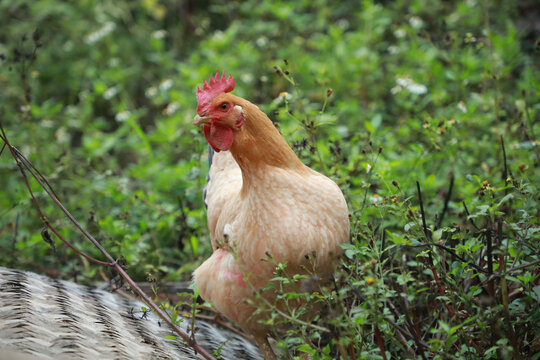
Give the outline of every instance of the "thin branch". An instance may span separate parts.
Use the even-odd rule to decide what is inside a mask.
[[[384,360],[387,360],[386,353],[383,340],[379,329],[377,325],[375,323],[374,327],[376,342],[381,352],[381,354]]]
[[[92,257],[79,250],[65,239],[63,237],[54,227],[43,213],[31,188],[25,169],[30,172],[35,179],[55,202],[61,206],[61,204],[54,194],[45,186],[43,182],[30,167],[25,164],[30,162],[25,158],[19,156],[20,152],[9,143],[2,125],[0,123],[0,129],[1,133],[0,137],[8,147],[23,177],[26,186],[31,196],[33,204],[37,210],[42,221],[60,240],[74,251],[81,256],[94,263],[105,266],[112,266],[115,261],[112,257],[110,262],[103,262]],[[65,208],[63,210],[67,211]]]
[[[431,238],[428,231],[426,223],[425,214],[423,204],[422,195],[420,185],[418,181],[416,181],[418,195],[422,221],[423,229],[427,241],[429,241]]]
[[[514,267],[510,268],[508,271],[509,273],[512,272],[526,268],[532,266],[539,264],[540,264],[540,259],[539,259],[532,261],[528,263],[524,264]]]
[[[491,230],[489,227],[485,235],[486,235],[487,249],[486,254],[487,258],[488,276],[492,275],[493,273],[493,262],[492,239]],[[489,282],[488,280],[488,292],[490,296],[494,296],[495,292],[494,283],[491,279]]]
[[[460,256],[457,253],[451,249],[441,244],[435,243],[426,243],[422,244],[403,245],[401,246],[407,248],[420,247],[425,247],[432,246],[440,248],[451,254],[463,262],[466,263],[475,269],[481,272],[486,273],[487,273],[487,271],[474,263],[475,262],[471,262]]]
[[[452,172],[450,175],[450,182],[445,198],[443,209],[437,223],[436,229],[440,228],[443,221],[445,215],[447,211],[453,188],[454,182],[454,175]]]
[[[508,173],[507,160],[505,148],[503,135],[500,136],[501,146],[503,155],[504,171],[503,169],[502,180],[505,182],[508,177]]]
[[[470,215],[469,211],[465,203],[465,201],[462,201],[462,204],[466,213],[468,219],[473,226],[476,230],[481,231],[481,230],[474,222],[472,218],[468,218],[470,217]]]
[[[196,353],[200,354],[204,358],[208,360],[215,360],[215,358],[205,349],[198,344],[171,321],[170,317],[145,294],[140,288],[130,277],[122,267],[101,245],[94,237],[85,230],[82,226],[63,205],[58,199],[51,186],[46,180],[35,168],[27,158],[14,147],[9,142],[3,127],[0,122],[0,138],[9,149],[18,166],[27,187],[32,197],[32,200],[44,224],[52,231],[67,245],[79,254],[90,261],[101,265],[113,267],[126,281],[135,293],[167,323],[172,330],[192,347]],[[92,242],[110,262],[104,262],[91,257],[77,249],[63,238],[49,222],[42,212],[36,199],[31,189],[25,170],[29,172],[40,185],[45,190],[49,196],[86,238]]]
[[[419,201],[421,212],[422,221],[424,233],[428,242],[432,240],[432,238],[428,230],[426,223],[422,197],[420,185],[418,181],[416,181],[417,188]],[[440,283],[440,280],[434,265],[432,253],[430,250],[428,253],[430,265],[430,269],[433,275],[433,277],[437,286],[438,290],[440,296],[445,296],[444,291]],[[443,300],[443,302],[451,318],[455,316],[455,312],[452,306],[449,302]]]
[[[420,185],[418,181],[416,181],[417,189],[418,196],[421,213],[421,214],[423,229],[426,239],[427,242],[431,241],[431,237],[426,224],[426,219],[423,204],[422,195]],[[433,265],[433,258],[431,252],[428,253],[430,264]]]
[[[404,335],[407,335],[411,340],[415,341],[419,345],[425,348],[425,349],[429,349],[429,345],[425,342],[419,339],[417,340],[416,341],[415,337],[402,327],[396,323],[391,319],[387,317],[386,316],[384,320],[391,324],[394,327]]]

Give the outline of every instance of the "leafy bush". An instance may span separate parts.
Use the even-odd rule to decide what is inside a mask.
[[[529,1],[352,1],[180,2],[166,0],[82,2],[8,0],[0,3],[0,74],[2,122],[11,140],[48,178],[67,207],[116,256],[126,258],[131,275],[143,280],[147,273],[170,280],[183,279],[211,252],[201,195],[207,171],[206,142],[190,124],[196,108],[195,87],[217,67],[233,74],[238,82],[235,93],[261,105],[304,162],[332,177],[344,189],[352,217],[351,239],[333,285],[317,294],[283,294],[287,297],[305,296],[328,307],[313,326],[294,321],[287,334],[277,333],[278,343],[292,359],[308,352],[315,359],[342,358],[539,358],[539,213],[540,155],[537,136],[539,103],[538,49],[534,29],[536,7]],[[97,270],[60,245],[54,253],[41,237],[41,225],[12,159],[4,153],[0,158],[0,264],[92,280]],[[36,184],[31,185],[51,222],[84,251],[99,257],[97,251],[82,240]],[[292,322],[290,316],[273,320]]]

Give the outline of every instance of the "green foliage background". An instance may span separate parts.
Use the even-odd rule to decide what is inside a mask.
[[[10,139],[48,179],[68,209],[117,257],[125,257],[130,274],[141,281],[149,273],[168,280],[186,279],[211,251],[201,194],[208,168],[205,138],[190,124],[196,109],[195,88],[218,68],[236,77],[235,93],[259,105],[277,124],[304,162],[333,178],[345,192],[352,216],[353,234],[347,257],[351,288],[372,296],[347,316],[355,321],[341,334],[352,342],[374,336],[367,323],[379,322],[389,356],[406,352],[390,339],[395,329],[384,323],[384,300],[401,296],[392,282],[410,285],[409,301],[428,302],[429,297],[414,278],[429,278],[428,253],[432,253],[450,294],[448,301],[469,314],[479,310],[487,325],[480,329],[437,315],[435,324],[422,323],[422,331],[444,331],[448,335],[429,343],[434,357],[452,351],[470,357],[481,356],[528,355],[538,358],[538,332],[532,324],[540,322],[538,264],[525,267],[518,274],[494,267],[521,291],[510,306],[505,304],[502,284],[490,316],[472,300],[485,290],[486,276],[478,273],[477,289],[461,286],[470,269],[464,262],[444,258],[444,252],[427,247],[402,248],[431,240],[454,249],[474,263],[485,266],[486,232],[495,233],[498,222],[503,222],[504,235],[494,254],[501,254],[509,266],[517,267],[538,260],[540,182],[538,124],[540,86],[537,11],[533,1],[434,1],[430,0],[370,1],[184,1],[162,0],[116,1],[3,0],[0,4],[0,119]],[[13,160],[5,150],[0,159],[0,265],[34,270],[89,281],[97,277],[97,266],[86,263],[58,241],[55,253],[41,237],[41,224]],[[35,183],[31,185],[51,222],[73,243],[96,258],[101,255],[76,232]],[[494,320],[504,310],[512,320],[521,342],[516,353],[516,343]],[[415,181],[421,185],[429,235],[423,231]],[[497,339],[465,342],[467,325],[480,339],[497,327]],[[362,357],[383,356],[373,341],[356,354]],[[402,254],[408,254],[409,277],[396,279]],[[325,350],[307,345],[299,350],[324,358]],[[442,211],[451,178],[455,179],[447,210]],[[462,202],[466,203],[472,217],[467,217]],[[378,264],[363,268],[374,258]]]

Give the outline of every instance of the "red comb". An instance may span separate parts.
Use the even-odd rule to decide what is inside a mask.
[[[229,74],[229,78],[225,78],[225,70],[220,78],[219,70],[217,70],[214,78],[211,74],[209,81],[204,80],[204,85],[202,89],[198,86],[196,95],[198,103],[197,113],[201,114],[202,111],[206,111],[206,109],[210,104],[214,97],[222,93],[225,93],[233,91],[235,86],[235,81],[233,77]]]

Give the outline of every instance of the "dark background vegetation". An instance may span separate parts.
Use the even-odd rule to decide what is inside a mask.
[[[184,1],[162,0],[116,1],[0,0],[0,120],[12,142],[45,174],[65,205],[112,254],[126,259],[129,273],[137,279],[185,280],[211,251],[201,194],[208,168],[205,138],[190,124],[196,109],[195,88],[216,69],[223,69],[237,78],[235,93],[259,105],[270,116],[304,162],[334,179],[345,192],[352,217],[352,235],[334,287],[325,291],[322,300],[336,310],[319,318],[320,329],[298,324],[287,334],[277,334],[280,345],[293,357],[307,352],[317,358],[540,358],[539,213],[540,162],[539,125],[539,10],[534,1],[445,0],[375,1]],[[12,158],[6,150],[0,157],[0,265],[31,270],[89,283],[98,278],[99,267],[84,261],[58,241],[54,252],[41,236],[42,225]],[[75,245],[96,257],[101,257],[54,206],[36,183],[32,186],[49,220]],[[420,204],[416,180],[423,194]]]

